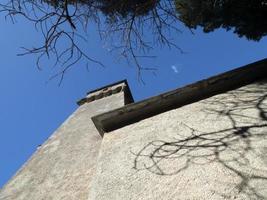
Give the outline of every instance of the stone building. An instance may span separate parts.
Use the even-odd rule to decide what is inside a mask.
[[[267,199],[267,60],[263,60],[198,82],[142,101],[134,103],[130,90],[126,81],[122,81],[91,92],[83,99],[78,102],[80,106],[44,144],[38,148],[34,154],[9,182],[0,190],[0,200],[173,200],[192,200],[219,199],[256,200]]]

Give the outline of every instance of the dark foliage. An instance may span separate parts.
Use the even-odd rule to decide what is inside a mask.
[[[176,0],[175,2],[177,11],[179,15],[180,20],[187,26],[191,28],[195,29],[199,26],[203,28],[204,32],[209,32],[213,31],[218,28],[224,28],[228,30],[233,29],[235,33],[242,37],[244,36],[249,39],[254,40],[259,40],[267,34],[267,21],[265,20],[267,16],[267,0]]]
[[[118,16],[125,17],[131,15],[142,16],[147,15],[150,11],[154,9],[157,3],[157,0],[133,0],[129,1],[121,0],[100,0],[99,3],[100,4],[99,7],[101,11],[105,14],[109,16]]]
[[[100,11],[107,16],[115,16],[126,17],[133,14],[137,16],[140,16],[148,14],[156,5],[158,2],[158,0],[133,0],[129,1],[121,0],[68,0],[66,3],[66,0],[46,0],[47,3],[55,7],[60,7],[64,6],[64,4],[72,5],[79,4],[84,6],[88,6],[92,7],[98,11]]]

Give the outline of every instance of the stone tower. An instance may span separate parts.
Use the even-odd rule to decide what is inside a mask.
[[[102,138],[91,119],[94,116],[123,106],[129,103],[134,102],[126,81],[121,81],[93,91],[89,93],[86,97],[78,102],[79,107],[43,145],[39,147],[35,153],[17,173],[4,187],[0,192],[0,200],[50,200],[54,199],[67,200],[87,200],[89,193],[90,183],[95,171],[96,161]]]
[[[230,199],[241,200],[267,200],[267,194],[267,59],[265,59],[225,73],[134,103],[126,81],[119,82],[91,92],[87,97],[79,101],[79,108],[37,151],[25,165],[3,189],[0,193],[0,200],[179,200],[199,200],[205,199],[226,200]]]

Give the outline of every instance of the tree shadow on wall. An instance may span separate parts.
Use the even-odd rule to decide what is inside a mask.
[[[175,138],[168,140],[155,140],[148,143],[138,152],[131,152],[135,155],[134,164],[134,169],[139,170],[147,170],[152,173],[159,175],[166,176],[176,175],[184,172],[193,166],[204,167],[210,166],[219,165],[222,173],[226,172],[232,176],[237,180],[230,183],[222,183],[233,187],[236,194],[249,199],[267,199],[267,121],[267,80],[262,82],[244,87],[221,95],[216,96],[200,102],[204,108],[200,111],[207,120],[205,123],[210,124],[208,128],[203,125],[197,128],[197,125],[186,123],[181,120],[178,122],[177,129],[174,134]],[[213,191],[228,200],[231,196],[230,192],[227,194],[219,191]]]

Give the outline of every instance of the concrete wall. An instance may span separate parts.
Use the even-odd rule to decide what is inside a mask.
[[[219,95],[163,113],[105,134],[103,139],[98,161],[96,177],[92,183],[88,200],[120,200],[124,199],[167,200],[232,199],[245,200],[256,200],[267,199],[267,80],[265,80]]]
[[[91,180],[94,172],[99,149],[102,139],[91,120],[92,116],[120,107],[124,105],[124,94],[122,90],[121,92],[110,96],[95,100],[89,103],[85,103],[72,115],[64,123],[37,151],[21,169],[4,187],[0,192],[0,200],[83,200],[87,199]],[[90,94],[86,97],[90,97],[95,94]]]

